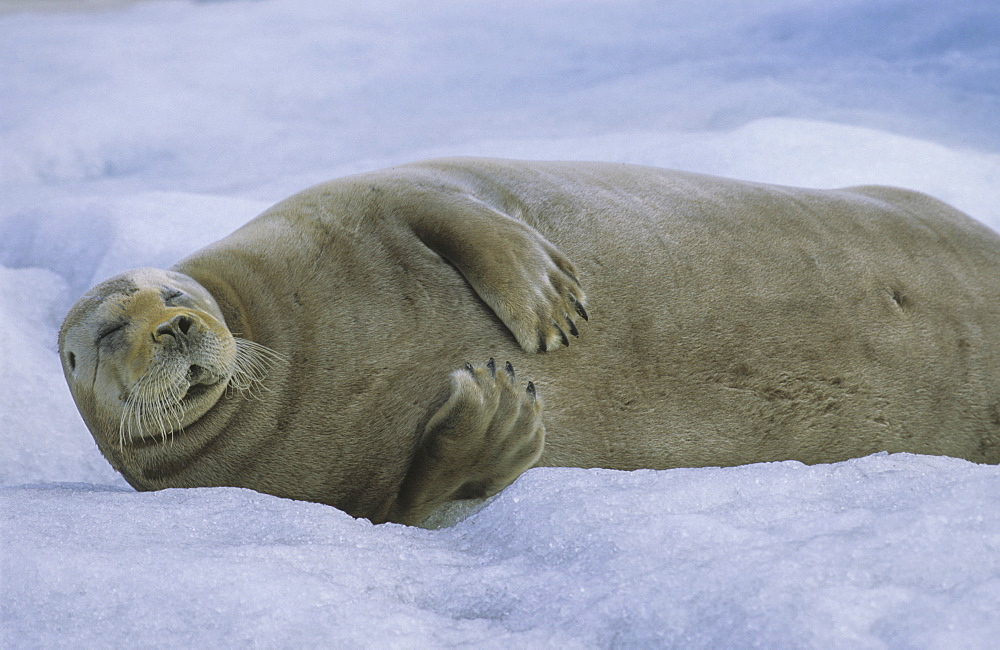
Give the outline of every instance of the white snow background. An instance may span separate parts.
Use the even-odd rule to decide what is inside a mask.
[[[882,182],[926,191],[1000,228],[1000,6],[992,0],[763,0],[744,4],[718,0],[292,1],[192,2],[161,0],[78,13],[16,11],[0,2],[0,624],[2,648],[115,647],[377,647],[996,648],[1000,642],[1000,468],[903,453],[810,467],[791,462],[736,467],[625,472],[549,468],[532,470],[475,514],[451,527],[431,531],[353,519],[333,508],[232,489],[133,492],[100,456],[65,387],[54,345],[62,315],[85,289],[113,273],[140,265],[165,266],[235,228],[275,201],[320,180],[405,161],[450,154],[625,161],[815,188]]]

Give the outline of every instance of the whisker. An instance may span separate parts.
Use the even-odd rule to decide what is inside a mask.
[[[184,398],[191,386],[187,376],[188,367],[184,365],[183,372],[174,364],[152,364],[151,368],[136,381],[123,401],[122,412],[119,422],[119,446],[123,448],[138,439],[158,435],[165,444],[173,444],[177,436],[183,432],[184,417],[187,409]],[[275,367],[288,363],[288,357],[256,342],[234,337],[235,353],[226,391],[245,392],[250,399],[259,399],[262,391],[270,391],[263,381]]]
[[[271,391],[262,383],[266,376],[275,366],[287,364],[288,360],[286,356],[258,343],[240,338],[235,338],[237,353],[229,384],[235,390],[245,392],[253,399],[260,399],[259,390]]]

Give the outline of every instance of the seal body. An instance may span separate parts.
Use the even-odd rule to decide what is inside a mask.
[[[171,269],[210,292],[229,332],[281,354],[287,362],[271,367],[254,395],[225,390],[213,405],[170,437],[150,436],[120,445],[120,432],[102,432],[87,412],[85,389],[66,371],[74,395],[104,453],[134,486],[144,490],[178,486],[243,486],[282,496],[324,502],[377,521],[388,518],[419,464],[462,473],[466,466],[438,451],[420,456],[433,427],[452,426],[440,440],[458,440],[457,420],[434,414],[472,411],[456,368],[491,357],[511,362],[520,378],[531,378],[544,405],[544,446],[519,455],[518,471],[532,464],[626,469],[713,466],[793,459],[808,463],[832,462],[882,451],[949,455],[986,463],[1000,463],[1000,235],[925,194],[884,187],[861,187],[830,191],[779,187],[630,165],[447,159],[398,167],[320,184],[281,202],[224,239],[188,257]],[[71,311],[60,340],[65,368],[68,336],[84,319]],[[541,436],[540,422],[522,415],[503,415]],[[468,377],[496,377],[477,364]]]

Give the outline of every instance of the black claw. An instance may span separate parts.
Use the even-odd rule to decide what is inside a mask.
[[[566,320],[569,326],[570,334],[579,339],[579,332],[574,322],[566,315]]]
[[[496,367],[494,358],[491,357],[487,364],[487,368],[494,379],[496,376]]]
[[[507,361],[505,366],[505,370],[509,376],[511,380],[515,380],[515,372],[513,367],[511,363]]]
[[[576,286],[582,286],[580,282],[576,276],[572,272],[566,271],[567,275],[578,285]]]
[[[553,320],[553,324],[559,332],[563,345],[569,347],[569,341],[567,336],[560,326]]]
[[[589,321],[589,317],[586,310],[581,303],[575,301],[575,305],[576,311],[585,321]]]
[[[474,369],[470,362],[469,364],[468,362],[464,364],[464,369],[471,374],[474,374]]]
[[[533,382],[529,381],[527,385],[526,393],[534,400],[536,399],[536,391]]]
[[[539,351],[543,352],[547,352],[547,347],[544,335],[543,333],[539,332],[538,339],[538,345]]]

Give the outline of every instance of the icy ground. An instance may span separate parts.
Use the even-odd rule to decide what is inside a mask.
[[[134,493],[100,456],[69,397],[54,350],[62,315],[83,290],[114,272],[140,265],[164,266],[228,232],[275,201],[320,180],[403,161],[448,154],[628,161],[793,185],[897,184],[928,192],[1000,228],[1000,7],[986,0],[762,0],[743,13],[721,0],[327,2],[296,0],[202,2],[156,0],[83,13],[0,13],[0,647],[663,647],[996,647],[1000,634],[1000,469],[953,459],[886,454],[815,468],[796,463],[665,471],[534,469],[480,511],[451,528],[429,531],[357,521],[331,508],[229,489]]]
[[[1000,596],[1000,470],[946,458],[880,455],[837,465],[808,467],[792,462],[724,469],[618,472],[607,470],[551,469],[531,470],[481,512],[449,529],[430,531],[393,525],[374,526],[325,506],[292,502],[237,489],[174,490],[141,494],[109,485],[45,484],[2,491],[9,554],[19,559],[4,567],[7,646],[80,647],[155,645],[178,647],[417,647],[466,644],[485,647],[880,647],[995,647]]]

